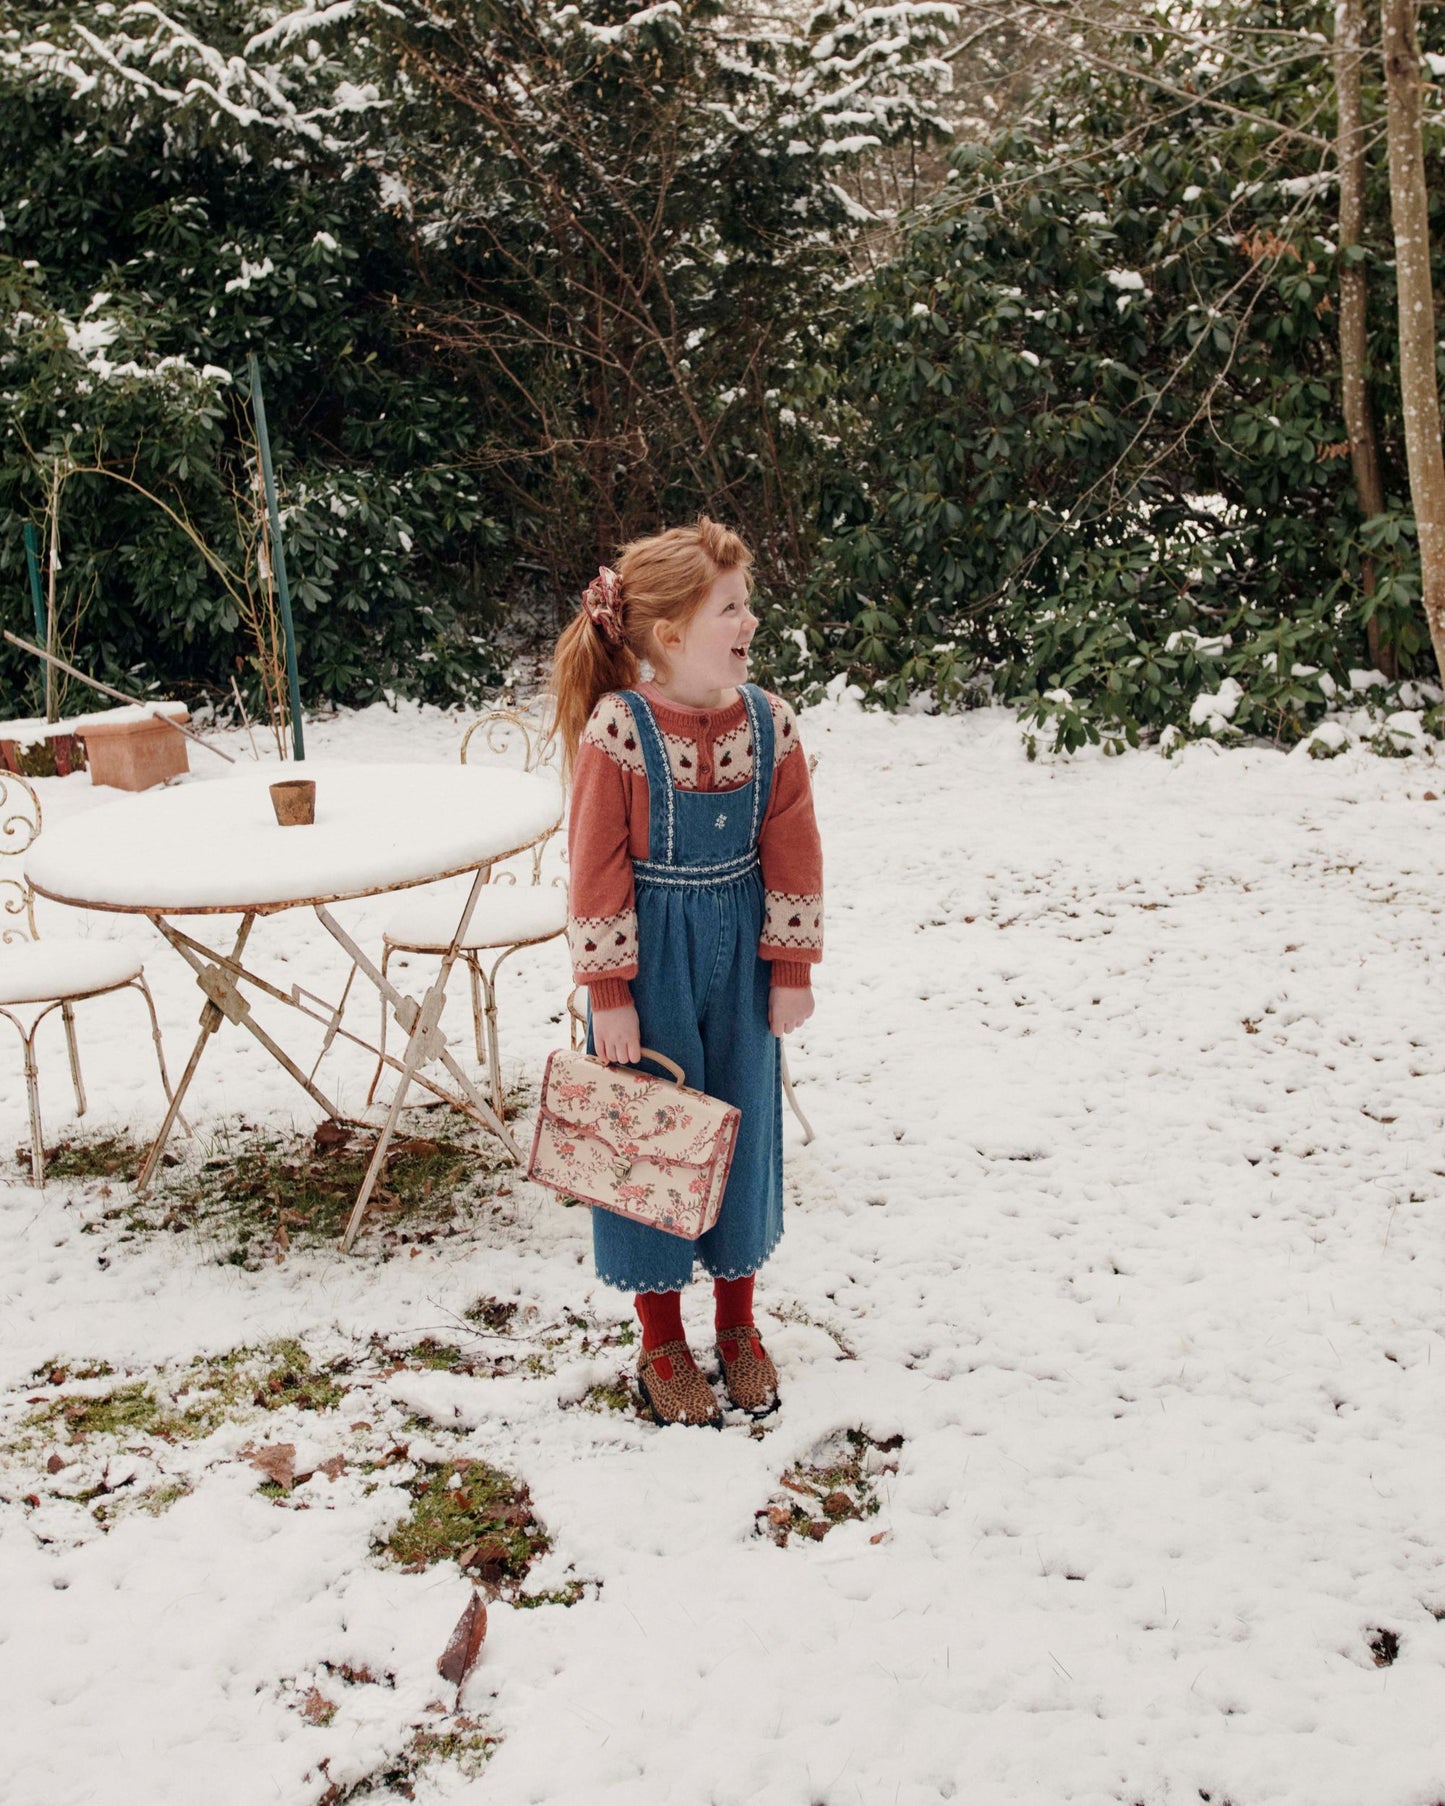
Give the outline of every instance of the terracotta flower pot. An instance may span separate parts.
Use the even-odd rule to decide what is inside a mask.
[[[119,720],[90,719],[80,730],[84,739],[92,783],[134,791],[144,790],[189,771],[186,737],[163,719],[152,716],[135,719],[118,710]],[[173,718],[184,722],[188,717],[182,712]]]
[[[313,824],[315,819],[315,798],[316,786],[314,780],[285,780],[270,785],[269,790],[278,825],[284,826]]]

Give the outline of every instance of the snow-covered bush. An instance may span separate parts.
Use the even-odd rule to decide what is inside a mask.
[[[391,207],[372,154],[386,110],[365,68],[379,57],[361,6],[283,16],[254,0],[179,0],[171,6],[12,6],[0,49],[0,570],[11,620],[29,625],[19,525],[43,518],[57,461],[125,475],[188,519],[223,558],[236,562],[236,494],[248,491],[251,450],[243,371],[249,350],[261,358],[288,541],[306,695],[358,700],[390,690],[447,695],[487,668],[459,611],[474,613],[477,567],[504,535],[471,466],[472,410],[450,374],[418,362],[391,299],[416,285],[411,225]],[[224,689],[251,651],[232,602],[183,532],[146,495],[106,477],[79,475],[66,482],[60,524],[63,599],[71,617],[83,609],[82,662],[101,672],[139,670]],[[32,673],[7,647],[0,670],[18,688]]]
[[[923,692],[938,706],[964,705],[981,691],[1015,704],[1035,745],[1059,750],[1190,738],[1300,740],[1332,710],[1332,689],[1367,662],[1366,623],[1374,615],[1404,677],[1434,670],[1421,616],[1399,427],[1390,384],[1394,299],[1387,267],[1371,268],[1371,320],[1388,510],[1368,523],[1359,519],[1339,391],[1333,198],[1312,145],[1187,101],[1198,59],[1184,37],[1157,43],[1164,98],[1145,75],[1082,73],[1039,120],[955,151],[952,182],[911,220],[898,253],[855,291],[855,316],[838,340],[840,442],[821,495],[825,547],[801,631],[779,644],[780,668],[805,691],[843,670],[875,703],[896,708]],[[1242,73],[1228,103],[1288,124],[1313,115],[1330,45],[1298,36],[1277,77]],[[1284,37],[1301,30],[1297,11],[1255,5],[1237,14]]]

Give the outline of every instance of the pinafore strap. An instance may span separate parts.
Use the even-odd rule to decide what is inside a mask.
[[[653,877],[656,868],[685,865],[698,876],[712,875],[721,881],[755,865],[762,818],[771,792],[775,755],[772,713],[764,693],[753,683],[739,686],[752,737],[753,771],[749,784],[721,794],[737,799],[750,789],[750,826],[747,852],[706,868],[679,859],[678,801],[663,735],[647,698],[634,689],[620,692],[635,720],[649,787],[649,858],[646,862],[634,861],[635,867]]]

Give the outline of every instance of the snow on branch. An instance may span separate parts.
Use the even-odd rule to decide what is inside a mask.
[[[240,125],[290,133],[330,150],[345,148],[332,129],[345,117],[376,111],[387,104],[374,84],[348,81],[339,62],[324,56],[313,34],[299,53],[285,50],[297,37],[352,20],[364,8],[394,14],[386,0],[333,0],[292,9],[246,40],[242,53],[222,48],[209,30],[210,15],[194,7],[202,22],[196,29],[186,22],[184,5],[167,9],[153,0],[133,0],[114,16],[111,30],[96,29],[110,9],[94,7],[91,25],[75,19],[51,41],[35,41],[0,57],[8,67],[66,82],[77,98],[97,92],[102,100],[128,95],[177,114],[199,110],[215,118],[225,116]]]

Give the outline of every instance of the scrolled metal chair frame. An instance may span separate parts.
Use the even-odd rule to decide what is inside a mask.
[[[477,1063],[487,1069],[492,1106],[500,1118],[504,1107],[498,1027],[497,977],[502,965],[520,950],[558,937],[557,931],[510,943],[497,950],[491,947],[460,950],[468,972]],[[548,723],[514,709],[495,709],[482,714],[467,730],[460,747],[460,762],[467,765],[473,744],[479,740],[491,755],[502,759],[521,741],[523,770],[531,774],[550,763]],[[544,852],[556,833],[555,829],[530,849],[530,885],[541,888]],[[385,978],[392,954],[424,955],[430,952],[384,936],[381,972]],[[367,1105],[372,1103],[385,1063],[387,1012],[382,1008],[380,1044],[381,1054],[367,1093]],[[487,885],[519,884],[518,873],[508,867],[489,871]],[[566,888],[566,880],[559,877],[551,881],[554,887]],[[497,957],[486,965],[482,956],[496,951]]]
[[[42,1189],[45,1181],[45,1155],[35,1039],[42,1023],[57,1009],[61,1012],[78,1115],[84,1115],[88,1107],[75,1031],[74,1003],[125,989],[138,989],[147,1006],[162,1084],[169,1104],[172,1094],[154,1000],[142,971],[129,979],[48,1002],[38,1000],[38,1012],[28,1024],[14,1011],[37,1007],[33,1005],[0,1006],[0,1015],[16,1029],[22,1045],[30,1128],[30,1160],[33,1185]],[[15,773],[0,770],[0,859],[22,858],[42,832],[42,810],[38,794],[24,778]],[[34,894],[26,881],[6,873],[0,873],[0,946],[41,942],[34,916]]]

